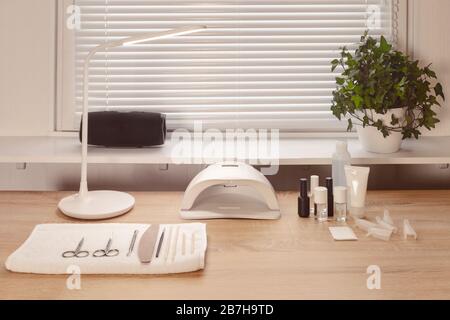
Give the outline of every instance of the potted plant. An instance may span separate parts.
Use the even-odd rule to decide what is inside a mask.
[[[352,54],[345,46],[341,51],[340,58],[331,61],[333,73],[339,65],[343,69],[342,74],[336,78],[337,87],[333,94],[333,98],[331,110],[338,119],[347,119],[349,132],[356,124],[359,138],[362,145],[367,151],[379,153],[392,153],[399,150],[402,140],[414,137],[418,139],[421,134],[420,128],[432,129],[439,121],[433,107],[440,106],[438,98],[445,99],[441,83],[432,84],[433,80],[437,78],[435,73],[429,65],[423,68],[419,66],[419,62],[410,60],[408,56],[392,47],[383,36],[378,40],[368,35],[366,30],[356,51]]]

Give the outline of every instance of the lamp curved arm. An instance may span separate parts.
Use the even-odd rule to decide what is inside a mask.
[[[101,52],[107,49],[122,46],[127,46],[149,41],[150,41],[193,33],[207,29],[207,26],[192,26],[188,27],[183,27],[157,33],[145,33],[140,35],[129,37],[124,39],[107,42],[96,47],[88,53],[84,63],[83,92],[82,137],[82,148],[81,171],[81,177],[79,195],[82,197],[88,193],[87,176],[88,150],[88,111],[89,71],[89,66],[91,60],[96,53]]]

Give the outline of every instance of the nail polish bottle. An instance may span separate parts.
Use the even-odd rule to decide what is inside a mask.
[[[346,222],[347,218],[347,187],[338,186],[334,188],[334,193],[333,191],[334,196],[335,206],[334,210],[335,216],[337,222]]]
[[[314,197],[315,188],[319,186],[319,176],[315,175],[312,175],[310,178],[310,195],[309,193],[310,199],[310,214],[312,217],[316,216],[316,211]]]
[[[300,178],[300,193],[298,199],[298,213],[300,217],[304,218],[308,218],[310,215],[310,200],[308,197],[307,183],[307,179],[302,178],[301,180]]]
[[[328,217],[333,217],[334,215],[334,209],[333,184],[333,180],[331,177],[327,177],[326,180],[326,187],[328,191],[327,196],[327,201],[328,209],[327,207],[328,213]]]
[[[316,187],[314,190],[314,199],[316,206],[317,214],[317,218],[319,222],[325,222],[328,220],[327,199],[327,188],[323,187]]]

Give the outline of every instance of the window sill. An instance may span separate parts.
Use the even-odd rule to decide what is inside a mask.
[[[76,137],[0,137],[0,163],[79,163],[81,146]],[[404,142],[401,150],[394,154],[375,154],[366,152],[362,150],[356,138],[348,138],[349,149],[354,164],[368,165],[373,164],[433,164],[450,163],[450,137],[423,137],[419,140],[409,140]],[[223,159],[202,159],[201,154],[194,154],[190,157],[172,157],[173,144],[169,140],[164,146],[159,147],[136,149],[125,149],[90,147],[89,152],[89,163],[134,164],[200,164],[216,162]],[[336,138],[281,138],[279,145],[279,165],[326,165],[331,163],[331,156],[334,151]],[[249,162],[252,164],[268,164],[269,159],[261,159]]]

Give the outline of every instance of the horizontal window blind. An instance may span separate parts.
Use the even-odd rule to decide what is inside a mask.
[[[147,32],[158,32],[184,26],[205,25],[209,28],[203,32],[112,49],[95,55],[90,66],[89,102],[90,110],[143,110],[166,113],[169,129],[184,128],[191,129],[194,120],[203,120],[203,128],[278,128],[284,131],[345,131],[345,123],[340,123],[331,115],[330,108],[335,75],[330,71],[330,61],[338,56],[340,46],[354,48],[362,33],[369,28],[372,35],[378,36],[382,34],[395,41],[392,1],[378,0],[215,0],[208,1],[188,0],[74,0],[81,10],[81,29],[75,32],[75,102],[76,124],[81,113],[83,80],[82,73],[83,62],[89,51],[99,44]]]

